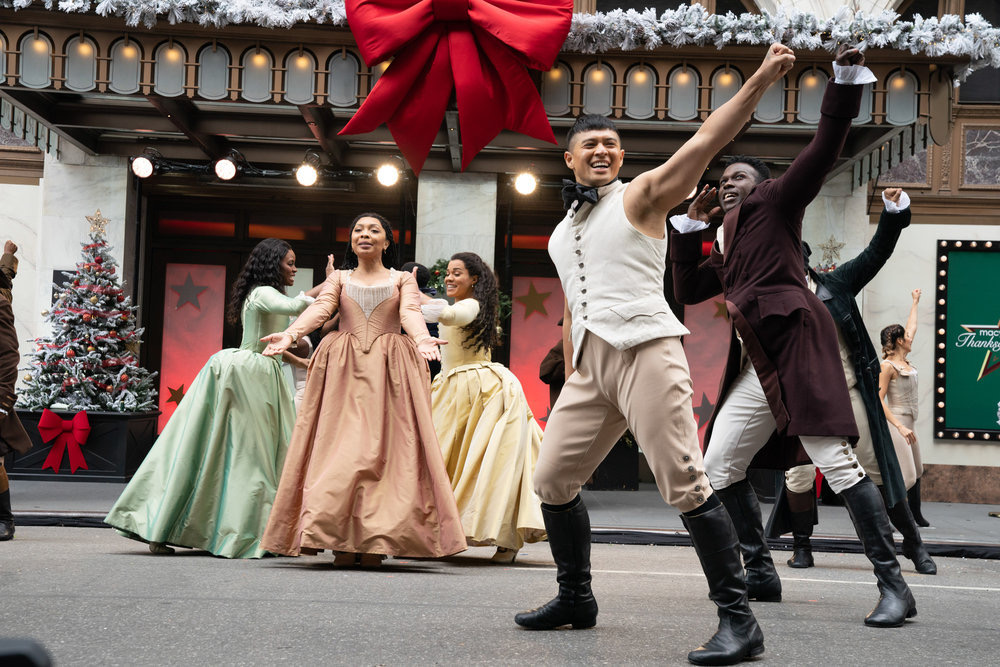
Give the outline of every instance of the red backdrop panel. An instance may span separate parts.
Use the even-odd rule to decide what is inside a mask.
[[[729,342],[729,322],[724,303],[721,296],[696,305],[686,307],[684,324],[692,333],[684,339],[684,346],[691,372],[694,391],[693,403],[696,417],[699,423],[699,439],[703,441],[705,431],[712,409],[716,404],[719,385],[723,374]]]
[[[226,269],[225,265],[167,264],[164,280],[164,325],[161,362],[159,400],[159,431],[163,428],[176,408],[176,399],[189,389],[191,383],[210,356],[221,349],[222,343],[226,294]]]
[[[549,350],[561,337],[561,327],[557,325],[563,314],[564,298],[558,278],[517,277],[513,281],[513,311],[511,321],[511,342],[510,369],[520,381],[534,415],[543,429],[549,410],[549,387],[539,379],[539,365]]]

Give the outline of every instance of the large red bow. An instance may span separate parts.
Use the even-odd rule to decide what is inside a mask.
[[[434,141],[454,89],[456,97],[463,150],[462,168],[467,167],[476,154],[505,128],[555,143],[541,100],[526,68],[549,70],[567,36],[572,18],[573,0],[346,0],[347,19],[367,65],[394,60],[341,134],[367,133],[386,122],[398,146],[418,174]]]
[[[58,474],[64,451],[68,449],[71,473],[75,473],[78,468],[88,469],[81,447],[87,441],[90,431],[90,426],[86,411],[79,411],[71,419],[63,420],[55,413],[45,408],[38,423],[38,429],[44,443],[48,443],[55,440],[50,451],[43,464],[41,469],[50,468]]]

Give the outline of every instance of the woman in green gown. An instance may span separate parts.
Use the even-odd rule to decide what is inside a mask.
[[[286,327],[290,316],[299,314],[311,303],[320,286],[294,298],[284,295],[285,286],[291,285],[296,272],[295,255],[287,241],[267,238],[255,247],[234,286],[226,316],[233,324],[242,319],[243,333],[240,348],[220,350],[202,368],[146,458],[104,521],[127,537],[147,542],[151,552],[164,555],[173,551],[170,545],[201,549],[226,558],[259,558],[266,553],[259,546],[275,494],[295,418],[291,389],[281,369],[280,359],[263,356],[260,337]]]

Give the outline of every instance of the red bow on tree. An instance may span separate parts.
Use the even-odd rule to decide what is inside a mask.
[[[463,170],[478,152],[506,128],[555,144],[555,139],[534,84],[525,68],[549,70],[568,34],[572,18],[573,0],[346,0],[347,21],[368,66],[394,58],[363,104],[340,134],[367,133],[386,123],[403,154],[419,175],[455,89],[463,151]]]
[[[78,468],[88,469],[81,447],[87,441],[90,431],[90,426],[86,411],[79,411],[70,419],[64,420],[55,413],[45,408],[38,423],[38,429],[44,443],[48,443],[55,440],[50,451],[43,464],[42,469],[51,468],[58,474],[64,451],[68,449],[71,473],[75,473]]]

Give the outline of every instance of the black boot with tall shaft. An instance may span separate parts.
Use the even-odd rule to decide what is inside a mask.
[[[718,606],[719,625],[717,631],[710,640],[688,655],[688,661],[698,665],[731,665],[764,653],[763,634],[749,607],[744,573],[739,554],[739,543],[735,529],[727,511],[716,501],[715,506],[694,516],[682,515],[682,520],[688,531],[709,585],[709,596]]]
[[[920,527],[930,527],[930,523],[923,517],[921,509],[921,481],[919,477],[913,486],[907,491],[907,497],[910,509],[915,522]]]
[[[903,579],[895,551],[891,528],[882,498],[876,486],[869,477],[864,477],[861,481],[841,493],[867,557],[872,562],[880,593],[879,603],[865,618],[865,625],[880,627],[897,627],[903,625],[906,619],[916,616],[917,612],[913,595]]]
[[[816,497],[814,491],[802,492],[793,492],[786,489],[787,498],[790,511],[789,514],[793,537],[793,556],[786,562],[790,568],[809,568],[814,566],[814,560],[811,549],[811,539],[816,511],[815,505]]]
[[[0,458],[0,541],[7,541],[13,538],[15,529],[14,524],[14,519],[11,507],[8,477],[4,468],[2,458]]]
[[[918,574],[936,575],[937,571],[936,565],[932,559],[923,543],[919,530],[910,510],[908,503],[905,499],[898,502],[892,507],[887,507],[887,513],[892,525],[903,535],[902,551],[903,555],[912,561]]]
[[[756,494],[748,480],[744,479],[723,489],[718,489],[714,492],[722,502],[729,514],[738,537],[746,571],[746,582],[749,599],[758,601],[777,602],[781,600],[781,583],[773,562],[764,534],[760,509]]]
[[[591,550],[591,534],[589,516],[581,497],[577,496],[572,502],[559,506],[541,504],[543,518],[551,551],[557,568],[558,596],[535,610],[516,614],[515,621],[519,626],[534,630],[549,630],[569,625],[576,629],[592,628],[596,623],[598,607],[591,589],[590,556]]]

